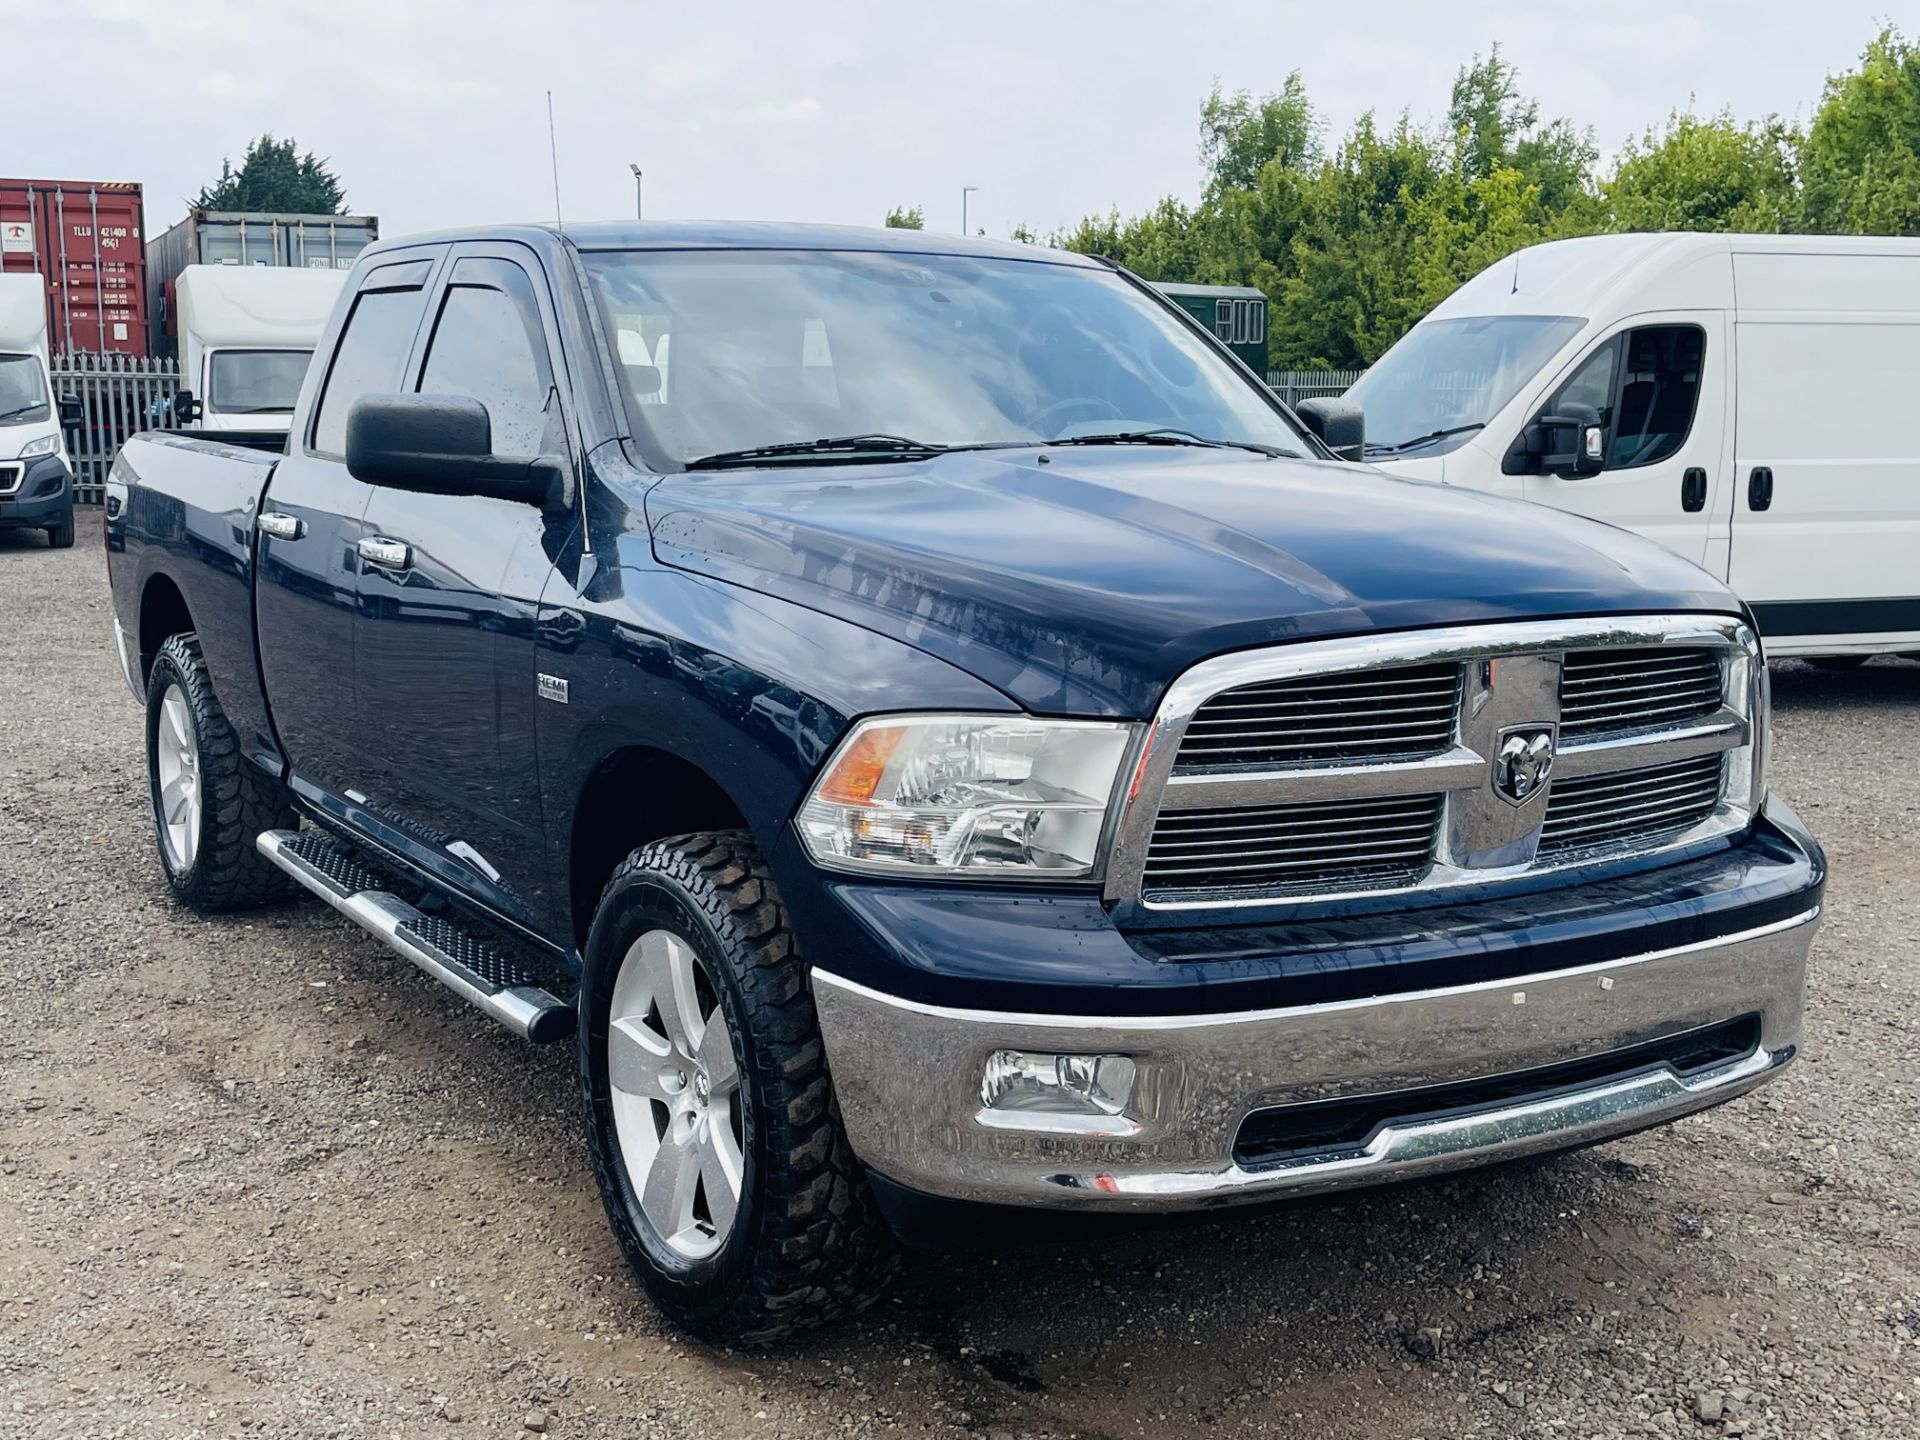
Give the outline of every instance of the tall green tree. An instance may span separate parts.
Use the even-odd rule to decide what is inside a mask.
[[[1677,111],[1670,116],[1663,131],[1648,130],[1642,137],[1628,140],[1604,191],[1611,228],[1623,231],[1777,232],[1795,227],[1801,207],[1798,179],[1799,134],[1778,117],[1740,125],[1728,111],[1705,118]]]
[[[1543,204],[1555,211],[1575,205],[1586,195],[1597,151],[1591,132],[1579,130],[1565,117],[1541,123],[1539,102],[1521,91],[1517,68],[1503,58],[1496,43],[1484,60],[1477,55],[1457,73],[1445,122],[1456,146],[1456,163],[1467,180],[1487,177],[1499,168],[1513,169],[1539,188]]]
[[[924,229],[924,211],[922,206],[916,205],[911,207],[895,207],[890,209],[885,219],[885,227],[918,230]]]
[[[1269,296],[1269,359],[1275,367],[1367,365],[1463,281],[1519,248],[1561,237],[1613,230],[1773,231],[1791,229],[1920,234],[1920,49],[1889,26],[1867,46],[1858,71],[1832,78],[1806,137],[1776,117],[1744,123],[1725,113],[1703,118],[1681,111],[1626,143],[1609,173],[1599,174],[1594,136],[1563,118],[1547,118],[1498,47],[1458,70],[1444,119],[1426,127],[1403,115],[1390,125],[1368,114],[1327,154],[1314,108],[1298,73],[1272,94],[1211,90],[1200,108],[1201,196],[1195,205],[1169,196],[1138,216],[1095,215],[1049,238],[1056,245],[1108,256],[1154,280],[1255,284]]]
[[[1307,166],[1319,160],[1322,125],[1314,113],[1299,70],[1288,74],[1281,91],[1256,98],[1246,89],[1224,96],[1217,80],[1202,106],[1200,154],[1212,189],[1252,189],[1262,168],[1273,162],[1292,169]]]
[[[1829,233],[1920,234],[1920,48],[1889,26],[1866,46],[1858,72],[1830,78],[1802,149],[1805,229]]]
[[[277,141],[271,134],[264,134],[249,144],[237,170],[229,157],[222,159],[220,179],[202,189],[190,203],[193,208],[229,211],[260,211],[311,214],[340,214],[346,211],[346,196],[340,181],[325,161],[310,151],[301,156],[294,140]]]

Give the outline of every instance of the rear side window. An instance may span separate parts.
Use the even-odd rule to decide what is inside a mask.
[[[490,413],[493,454],[504,457],[523,457],[555,452],[565,445],[557,426],[549,433],[550,423],[558,419],[538,305],[526,273],[508,262],[468,258],[458,264],[436,320],[419,386],[421,392],[479,399]]]
[[[333,455],[343,454],[346,421],[353,402],[365,395],[396,392],[400,387],[410,349],[424,308],[425,292],[417,283],[407,288],[366,288],[356,298],[331,364],[315,423],[313,446],[316,451]],[[428,266],[421,261],[416,268],[422,281]],[[387,272],[383,269],[372,273],[370,285]],[[392,271],[415,270],[415,266],[394,266]]]

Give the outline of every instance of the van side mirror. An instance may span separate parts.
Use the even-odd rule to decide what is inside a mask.
[[[79,397],[70,394],[60,396],[58,403],[59,423],[64,430],[72,431],[84,427],[87,419],[85,409]]]
[[[492,452],[490,415],[482,402],[468,397],[408,394],[362,396],[350,409],[346,425],[345,458],[348,472],[363,483],[419,493],[482,496],[543,506],[566,503],[566,466],[555,457],[497,457]]]
[[[1362,460],[1365,443],[1365,427],[1363,410],[1356,404],[1341,397],[1316,397],[1301,401],[1295,411],[1304,425],[1332,451],[1337,459],[1355,462]]]
[[[186,426],[200,418],[203,412],[200,403],[189,389],[176,390],[171,401],[171,415],[175,425]]]
[[[1539,432],[1537,445],[1533,433],[1528,436],[1529,447],[1539,458],[1539,470],[1569,480],[1597,475],[1605,468],[1606,436],[1597,410],[1584,404],[1564,403],[1557,412],[1539,417],[1528,430]]]

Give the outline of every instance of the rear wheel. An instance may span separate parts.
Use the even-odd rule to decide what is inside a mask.
[[[75,542],[75,522],[73,512],[69,509],[62,521],[46,529],[49,545],[53,548],[72,548]]]
[[[829,1081],[806,973],[781,901],[750,838],[732,832],[674,837],[637,849],[619,866],[603,893],[588,942],[581,992],[580,1065],[593,1165],[615,1236],[655,1303],[683,1329],[715,1343],[759,1343],[855,1311],[875,1299],[893,1267],[893,1243],[846,1139]]]
[[[293,828],[299,823],[283,788],[243,758],[236,735],[217,702],[195,637],[177,634],[163,643],[152,667],[147,690],[147,741],[150,793],[163,869],[175,897],[198,911],[215,912],[265,903],[289,893],[287,877],[256,851],[255,840],[263,830]]]

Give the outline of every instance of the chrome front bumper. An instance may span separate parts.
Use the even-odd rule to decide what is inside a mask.
[[[812,977],[829,1066],[853,1149],[870,1168],[903,1186],[942,1198],[1022,1206],[1151,1210],[1196,1208],[1422,1175],[1581,1144],[1668,1121],[1731,1099],[1761,1084],[1790,1059],[1799,1040],[1806,957],[1819,915],[1817,906],[1793,918],[1731,936],[1609,963],[1466,986],[1241,1014],[1105,1018],[987,1012],[924,1005],[898,999],[816,968]],[[1362,1146],[1290,1154],[1282,1162],[1243,1168],[1235,1159],[1236,1137],[1249,1114],[1290,1105],[1381,1095],[1562,1065],[1751,1015],[1760,1017],[1758,1048],[1701,1073],[1654,1066],[1466,1111],[1406,1115],[1382,1124]],[[995,1049],[1128,1055],[1138,1078],[1123,1114],[1086,1119],[986,1110],[980,1096],[984,1062]]]

